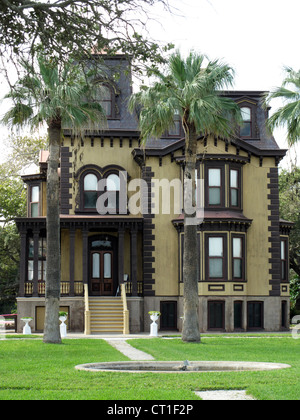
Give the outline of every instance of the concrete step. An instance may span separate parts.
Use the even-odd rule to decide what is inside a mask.
[[[90,319],[90,323],[91,333],[123,333],[123,304],[121,298],[119,297],[114,298],[110,297],[91,297],[89,299]]]

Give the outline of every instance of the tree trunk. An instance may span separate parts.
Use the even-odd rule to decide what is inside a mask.
[[[182,336],[182,340],[188,342],[200,342],[200,338],[198,312],[198,280],[199,276],[198,269],[198,263],[199,259],[197,241],[197,218],[195,194],[195,177],[197,150],[197,138],[196,131],[193,125],[188,125],[185,130],[186,136],[186,155],[184,177],[185,184],[184,193],[184,244],[183,267],[184,297],[184,315]],[[192,215],[187,213],[186,204],[191,202],[195,210]],[[192,182],[192,188],[186,188],[186,182]]]
[[[60,123],[55,123],[49,124],[48,132],[49,134],[49,148],[50,152],[48,161],[47,178],[47,262],[46,281],[45,300],[46,308],[44,330],[44,337],[43,341],[46,343],[53,343],[60,344],[61,342],[59,323],[60,280],[60,273],[61,269],[60,264],[60,232],[59,197],[59,183],[58,168],[60,153],[61,127]]]

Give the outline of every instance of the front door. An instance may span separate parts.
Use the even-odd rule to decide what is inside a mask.
[[[113,296],[113,251],[104,251],[96,250],[91,252],[91,268],[90,291],[91,295],[96,296]]]

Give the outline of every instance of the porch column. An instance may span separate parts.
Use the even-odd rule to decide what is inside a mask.
[[[40,231],[36,229],[34,230],[33,231],[34,251],[33,257],[34,255],[33,264],[33,292],[32,296],[34,297],[38,297],[38,272],[39,252],[39,237]]]
[[[69,247],[70,251],[69,260],[69,296],[73,297],[74,296],[75,296],[74,284],[75,268],[75,235],[76,233],[75,228],[70,228],[69,233]]]
[[[130,260],[131,266],[131,272],[132,292],[132,296],[136,296],[138,295],[137,274],[137,231],[138,230],[134,229],[130,231],[131,245],[131,262]]]
[[[124,238],[125,232],[123,227],[119,227],[118,234],[118,281],[120,286],[123,282],[124,284]]]
[[[82,246],[83,254],[82,258],[83,278],[83,284],[88,284],[88,229],[83,229],[82,232]]]
[[[28,231],[24,230],[20,231],[20,277],[19,296],[24,298],[25,294],[25,283],[26,279],[27,263],[27,256],[28,258],[27,251],[27,232]]]

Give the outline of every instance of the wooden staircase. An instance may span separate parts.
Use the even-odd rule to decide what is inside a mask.
[[[123,303],[121,297],[89,297],[90,323],[90,330],[91,334],[112,333],[123,333],[124,324],[123,317]]]

